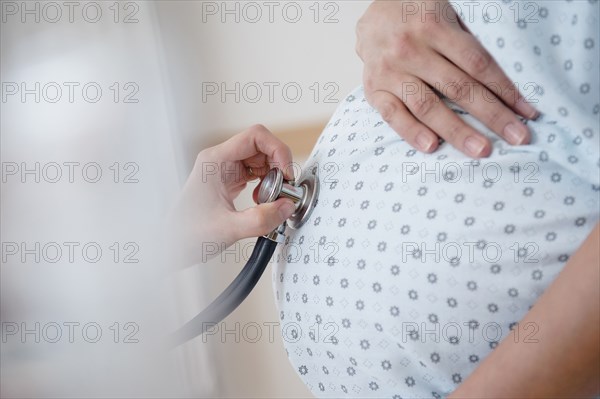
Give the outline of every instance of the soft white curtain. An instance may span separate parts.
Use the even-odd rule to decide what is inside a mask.
[[[2,336],[2,396],[19,397],[164,396],[211,395],[215,393],[215,378],[209,367],[210,353],[197,347],[169,353],[160,346],[160,338],[182,324],[187,308],[198,309],[200,285],[190,283],[185,298],[175,297],[168,261],[161,249],[166,240],[161,234],[162,218],[185,174],[181,141],[175,116],[176,102],[170,89],[165,46],[152,2],[73,2],[71,7],[61,2],[2,2],[1,71],[2,88],[1,123],[2,190],[1,194],[2,238],[1,300]]]

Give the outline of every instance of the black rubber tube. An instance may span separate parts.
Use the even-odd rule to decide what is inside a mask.
[[[242,270],[229,286],[209,305],[201,312],[182,327],[171,336],[171,345],[174,347],[182,344],[204,333],[209,328],[214,326],[226,317],[241,304],[250,293],[257,283],[262,275],[275,250],[277,243],[264,237],[259,237],[248,261]]]

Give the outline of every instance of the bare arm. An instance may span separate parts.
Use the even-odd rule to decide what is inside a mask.
[[[501,343],[449,398],[522,398],[591,397],[600,393],[600,290],[599,255],[600,225],[599,223],[555,280],[519,324],[519,340],[514,329]],[[537,343],[526,343],[522,338],[526,333],[522,328],[529,322],[536,323],[540,330],[536,335]]]

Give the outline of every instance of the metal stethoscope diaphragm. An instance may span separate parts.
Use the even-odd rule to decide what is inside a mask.
[[[274,168],[270,170],[262,181],[258,193],[258,203],[266,203],[273,202],[280,198],[289,198],[295,203],[296,207],[295,211],[287,221],[287,225],[293,229],[299,229],[310,217],[317,202],[319,191],[318,168],[314,167],[313,169],[302,174],[296,183],[288,182],[284,181],[283,173],[280,169]]]
[[[205,309],[174,333],[171,339],[170,346],[176,346],[182,344],[212,328],[238,307],[249,294],[259,280],[274,252],[277,244],[285,242],[285,230],[287,225],[293,229],[298,229],[309,219],[318,201],[319,189],[318,167],[314,167],[309,170],[305,170],[295,182],[285,181],[281,170],[277,168],[271,169],[260,183],[258,194],[258,204],[273,202],[282,197],[291,199],[295,204],[296,208],[291,217],[271,232],[258,238],[252,254],[243,269],[230,285]]]

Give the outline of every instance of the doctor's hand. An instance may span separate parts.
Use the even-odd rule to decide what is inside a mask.
[[[534,120],[539,114],[523,97],[491,56],[467,29],[447,0],[423,1],[399,0],[395,1],[375,0],[358,22],[356,51],[364,63],[363,80],[366,98],[388,124],[412,146],[423,152],[433,152],[438,148],[438,135],[467,155],[473,157],[487,157],[491,151],[491,144],[484,136],[468,125],[446,106],[432,88],[460,106],[509,143],[515,145],[528,143],[530,139],[528,128],[517,119],[517,114]]]
[[[177,247],[184,252],[182,261],[188,264],[197,263],[207,258],[201,253],[205,244],[217,245],[221,251],[242,238],[261,236],[270,232],[294,213],[294,203],[288,199],[279,199],[275,202],[262,204],[238,212],[234,206],[233,201],[246,186],[247,182],[265,176],[271,167],[275,166],[283,170],[285,179],[293,179],[291,166],[292,158],[290,149],[263,126],[256,125],[220,144],[200,152],[175,208],[171,213],[170,220],[177,235]]]

